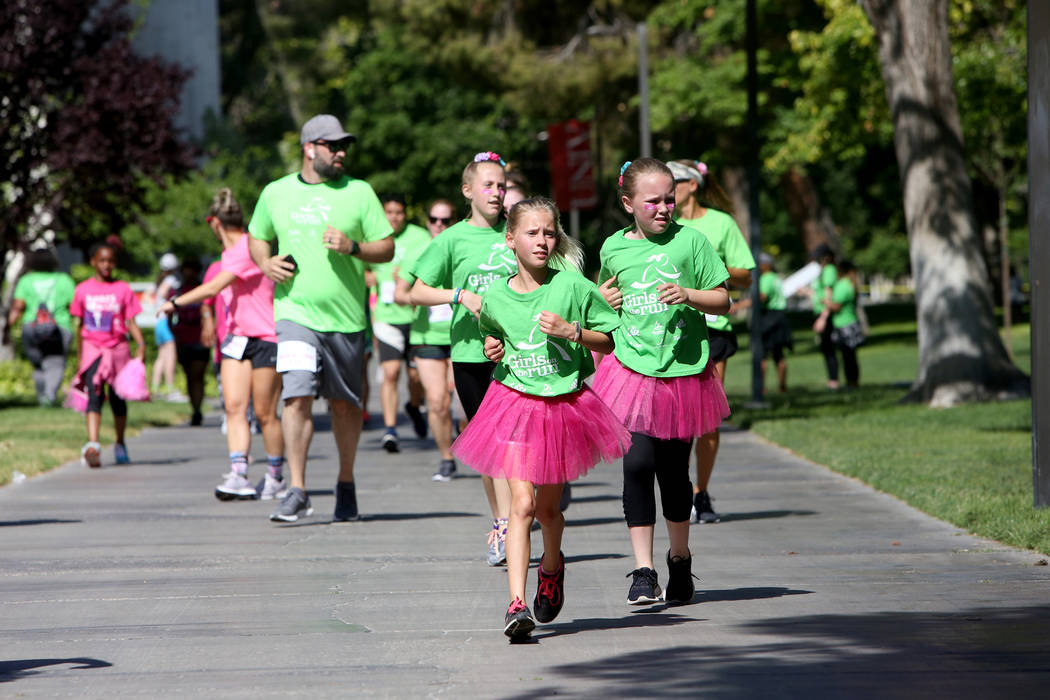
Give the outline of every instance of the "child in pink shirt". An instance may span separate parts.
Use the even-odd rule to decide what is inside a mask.
[[[82,463],[91,467],[101,467],[101,447],[98,440],[101,421],[101,408],[109,384],[108,397],[113,414],[116,437],[114,452],[116,464],[126,464],[130,462],[124,441],[127,413],[127,404],[112,388],[113,381],[131,358],[127,335],[129,331],[136,344],[136,359],[143,361],[145,348],[142,334],[133,318],[142,310],[139,301],[127,283],[111,279],[116,263],[115,251],[109,244],[99,244],[92,249],[90,263],[96,274],[76,287],[69,314],[76,318],[79,365],[72,387],[87,394],[86,418],[88,439],[81,452]]]

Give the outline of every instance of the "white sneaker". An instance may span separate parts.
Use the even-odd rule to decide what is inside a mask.
[[[255,486],[251,484],[245,476],[232,471],[224,476],[224,481],[215,488],[215,496],[220,500],[251,499],[255,499],[257,495]]]
[[[286,481],[283,477],[279,479],[274,477],[267,473],[261,481],[256,485],[256,491],[260,500],[268,500],[283,499],[287,492],[287,486]]]

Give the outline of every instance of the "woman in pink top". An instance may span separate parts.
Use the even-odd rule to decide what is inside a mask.
[[[273,301],[274,285],[252,261],[248,251],[248,240],[243,227],[243,212],[229,188],[222,188],[214,197],[206,221],[223,245],[221,270],[214,278],[166,303],[157,314],[176,312],[180,305],[198,303],[218,293],[228,309],[227,328],[221,346],[222,357],[220,370],[223,389],[231,470],[215,490],[215,496],[221,500],[261,498],[267,500],[281,497],[285,489],[283,474],[283,437],[276,411],[281,381],[276,371],[277,339],[274,328]],[[251,435],[246,410],[250,400],[260,425],[269,464],[267,473],[256,487],[247,480]]]
[[[88,439],[81,452],[82,464],[96,468],[101,466],[101,447],[99,441],[102,404],[106,396],[106,385],[113,415],[116,438],[114,452],[116,464],[128,464],[129,459],[124,442],[127,413],[127,403],[114,392],[112,385],[117,376],[130,359],[130,350],[127,335],[129,331],[136,344],[136,359],[143,361],[145,351],[142,334],[133,318],[141,311],[140,303],[128,283],[112,279],[116,263],[115,249],[107,243],[95,245],[91,252],[90,263],[95,271],[94,276],[77,285],[69,311],[75,319],[76,331],[74,335],[78,338],[78,371],[72,387],[87,394],[86,420]]]

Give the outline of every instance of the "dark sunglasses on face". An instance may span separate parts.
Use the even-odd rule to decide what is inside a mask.
[[[440,223],[447,226],[451,224],[452,220],[452,217],[442,217],[428,216],[428,221],[432,224]]]
[[[352,142],[351,140],[333,141],[318,140],[313,142],[315,145],[323,146],[333,153],[341,152],[346,152],[349,148]]]

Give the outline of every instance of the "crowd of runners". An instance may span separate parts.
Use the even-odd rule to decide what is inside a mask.
[[[314,513],[305,483],[315,397],[326,399],[339,459],[333,520],[359,520],[354,468],[367,400],[369,359],[374,354],[383,448],[392,454],[402,449],[397,417],[403,410],[417,438],[432,437],[438,451],[432,480],[448,483],[466,466],[480,474],[493,523],[485,545],[488,564],[507,566],[510,603],[505,613],[505,633],[513,640],[526,639],[537,623],[553,621],[564,603],[563,511],[568,505],[568,484],[602,461],[623,461],[623,508],[635,561],[627,603],[688,602],[694,593],[689,544],[690,522],[718,522],[707,488],[718,451],[718,426],[729,412],[721,377],[737,345],[727,318],[730,286],[747,287],[756,264],[723,195],[703,162],[644,158],[623,164],[617,185],[629,225],[608,235],[601,249],[597,281],[583,276],[583,249],[563,231],[555,203],[529,194],[527,183],[493,151],[465,157],[460,196],[470,209],[461,217],[455,196],[428,204],[424,228],[409,221],[403,195],[378,197],[367,182],[346,174],[345,155],[355,137],[332,115],[317,115],[301,126],[301,168],[265,186],[249,222],[229,188],[217,192],[205,218],[224,250],[199,284],[170,297],[157,312],[161,318],[192,319],[199,326],[198,344],[216,347],[230,469],[214,490],[220,500],[275,499],[272,521],[293,522]],[[140,307],[125,283],[113,279],[114,250],[102,243],[90,255],[96,276],[76,287],[70,312],[79,322],[77,389],[85,394],[89,440],[82,453],[85,464],[99,466],[98,424],[107,392],[118,427],[118,461],[129,461],[122,433],[128,406],[112,387],[131,359],[129,332],[141,361],[144,341],[133,319]],[[533,520],[540,522],[543,552],[531,609],[525,593]],[[656,483],[669,540],[663,588],[653,547],[657,519]],[[249,476],[254,421],[268,456],[265,474]],[[696,479],[688,471],[695,441]]]

